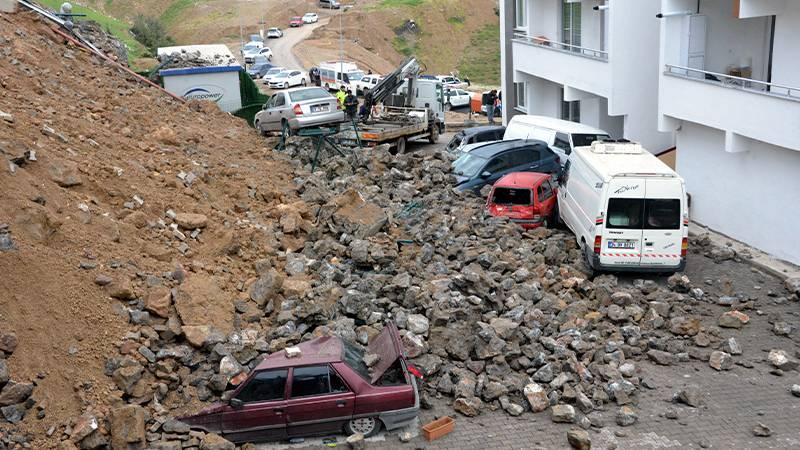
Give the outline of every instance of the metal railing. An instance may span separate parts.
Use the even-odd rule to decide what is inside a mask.
[[[550,40],[543,37],[530,36],[524,33],[516,32],[514,35],[514,40],[547,49],[584,57],[606,62],[608,61],[608,52]]]
[[[702,81],[727,87],[746,91],[756,93],[791,99],[800,101],[800,87],[793,87],[720,73],[675,65],[665,64],[665,75],[674,76],[693,80]]]

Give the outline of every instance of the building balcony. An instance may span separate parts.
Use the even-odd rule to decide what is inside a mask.
[[[750,139],[800,151],[800,87],[793,87],[725,74],[667,64],[660,79],[660,113],[670,119],[692,122],[725,131],[726,135],[726,150],[732,152],[748,150]]]
[[[608,52],[571,45],[538,37],[517,33],[512,40],[512,51],[515,70],[523,72],[575,89],[608,98],[611,90],[611,72]]]

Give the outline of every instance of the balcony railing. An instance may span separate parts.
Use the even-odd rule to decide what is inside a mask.
[[[531,36],[524,33],[514,33],[514,39],[528,44],[559,52],[580,56],[606,62],[608,61],[608,52],[588,48],[551,40],[541,37]]]
[[[800,101],[800,88],[787,86],[746,78],[676,65],[666,64],[664,74],[666,75],[690,79],[759,94],[774,96],[791,100]]]

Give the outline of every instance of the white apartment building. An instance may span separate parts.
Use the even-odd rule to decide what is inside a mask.
[[[660,131],[675,131],[677,149],[676,170],[684,177],[692,199],[691,211],[692,219],[737,240],[745,242],[787,261],[800,265],[800,0],[661,0],[661,11],[664,15],[661,26],[659,101]]]
[[[658,0],[501,0],[501,56],[503,67],[502,87],[505,106],[504,121],[516,114],[530,114],[550,116],[578,122],[608,131],[615,139],[623,137],[641,142],[649,150],[657,153],[674,146],[673,133],[659,131],[657,110],[659,21],[656,17],[660,7]]]
[[[504,122],[516,113],[538,114],[578,121],[609,131],[612,135],[642,142],[651,152],[677,146],[676,169],[685,179],[690,196],[692,220],[788,261],[800,264],[800,59],[800,0],[500,0],[502,80],[504,96]]]

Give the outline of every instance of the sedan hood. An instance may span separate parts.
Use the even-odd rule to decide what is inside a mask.
[[[456,179],[456,184],[457,186],[469,181],[470,178],[465,176],[459,175],[454,175]]]

